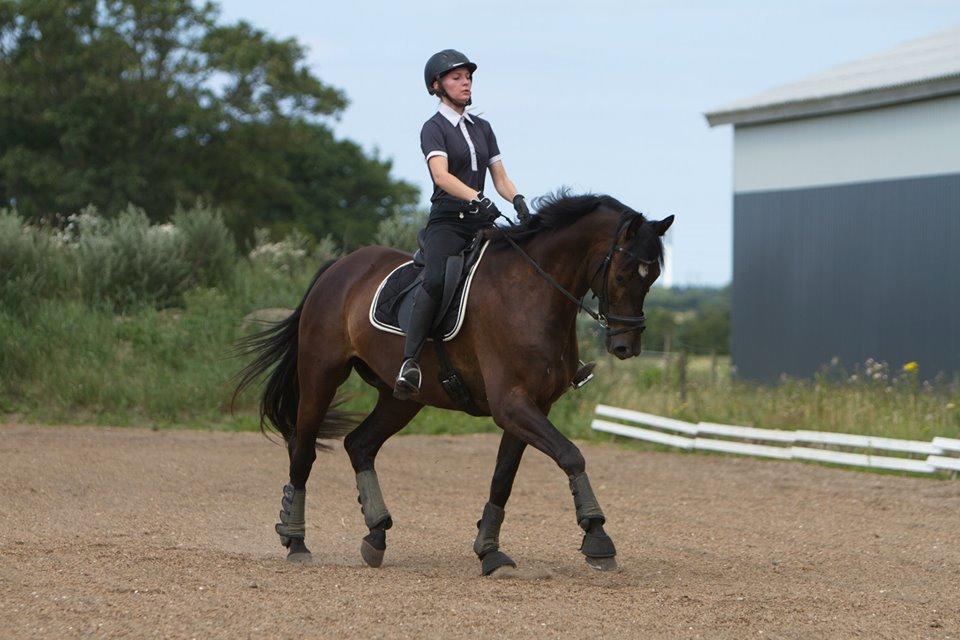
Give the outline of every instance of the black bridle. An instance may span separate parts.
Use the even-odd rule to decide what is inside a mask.
[[[597,295],[599,304],[596,312],[584,305],[584,297],[578,298],[564,288],[515,242],[512,238],[501,229],[501,235],[533,266],[535,270],[563,295],[593,318],[604,329],[607,338],[624,333],[636,331],[642,332],[645,328],[645,316],[642,309],[639,316],[626,316],[609,313],[609,275],[614,253],[623,253],[644,264],[649,264],[653,262],[640,258],[637,253],[617,244],[620,235],[639,215],[625,209],[622,213],[610,247],[605,256],[589,281],[589,286]],[[601,277],[601,286],[598,294],[593,285],[598,275]],[[611,323],[626,326],[616,329],[610,328]]]

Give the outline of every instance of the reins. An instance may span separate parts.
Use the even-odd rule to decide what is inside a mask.
[[[608,288],[609,272],[612,261],[612,257],[615,252],[624,252],[623,247],[617,246],[617,241],[624,228],[629,225],[634,214],[626,210],[622,214],[610,248],[588,283],[591,290],[597,276],[601,275],[601,290],[597,296],[599,301],[598,309],[594,311],[586,306],[584,302],[585,295],[579,299],[569,292],[548,273],[507,234],[502,227],[496,226],[502,237],[510,243],[536,271],[543,278],[569,300],[594,319],[605,331],[607,337],[638,330],[642,332],[645,328],[645,317],[642,311],[639,316],[624,316],[609,313]],[[628,325],[618,329],[610,329],[610,322]],[[516,224],[501,213],[500,215],[512,225]]]

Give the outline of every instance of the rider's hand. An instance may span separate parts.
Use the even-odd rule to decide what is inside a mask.
[[[470,203],[473,209],[475,207],[479,214],[492,222],[502,215],[501,213],[494,203],[487,197],[483,196],[482,192],[480,192],[477,197]]]
[[[525,225],[530,220],[531,216],[530,212],[523,195],[517,194],[513,199],[513,205],[521,224]]]

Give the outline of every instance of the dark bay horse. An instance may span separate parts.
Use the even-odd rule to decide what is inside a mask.
[[[589,482],[582,453],[546,418],[552,406],[569,387],[579,364],[576,334],[577,300],[591,291],[598,297],[601,324],[607,328],[606,349],[621,360],[639,355],[645,295],[660,273],[663,254],[661,239],[674,220],[651,221],[611,197],[600,195],[570,196],[563,192],[539,199],[537,213],[526,226],[485,230],[491,242],[476,273],[463,326],[457,337],[447,344],[449,357],[470,388],[476,406],[503,430],[487,503],[483,510],[474,547],[484,575],[515,563],[499,549],[498,540],[506,503],[524,450],[528,444],[550,456],[566,474],[574,500],[576,520],[585,533],[581,550],[590,565],[601,569],[616,568],[614,544],[604,530],[605,518]],[[234,397],[272,366],[261,400],[261,424],[268,420],[285,438],[290,456],[289,484],[284,487],[278,532],[291,560],[310,558],[305,542],[305,485],[316,457],[317,439],[345,436],[344,445],[357,476],[359,498],[369,534],[361,541],[361,554],[367,565],[380,566],[386,546],[386,530],[393,526],[374,469],[376,454],[387,439],[405,427],[425,405],[459,411],[437,380],[439,364],[432,348],[425,349],[421,360],[424,377],[421,393],[404,402],[393,397],[393,374],[401,357],[403,338],[374,329],[367,314],[381,279],[410,255],[384,246],[367,246],[322,266],[301,303],[287,319],[241,341],[241,352],[256,357],[243,371]],[[334,408],[336,391],[353,370],[380,393],[375,408],[358,426]]]

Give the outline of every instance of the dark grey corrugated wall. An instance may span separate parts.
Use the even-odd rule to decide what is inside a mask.
[[[920,363],[922,377],[960,371],[960,174],[816,188],[734,194],[734,252],[731,354],[740,378],[772,381],[782,373],[807,377],[836,355],[847,368],[872,356],[898,366],[912,359]]]

